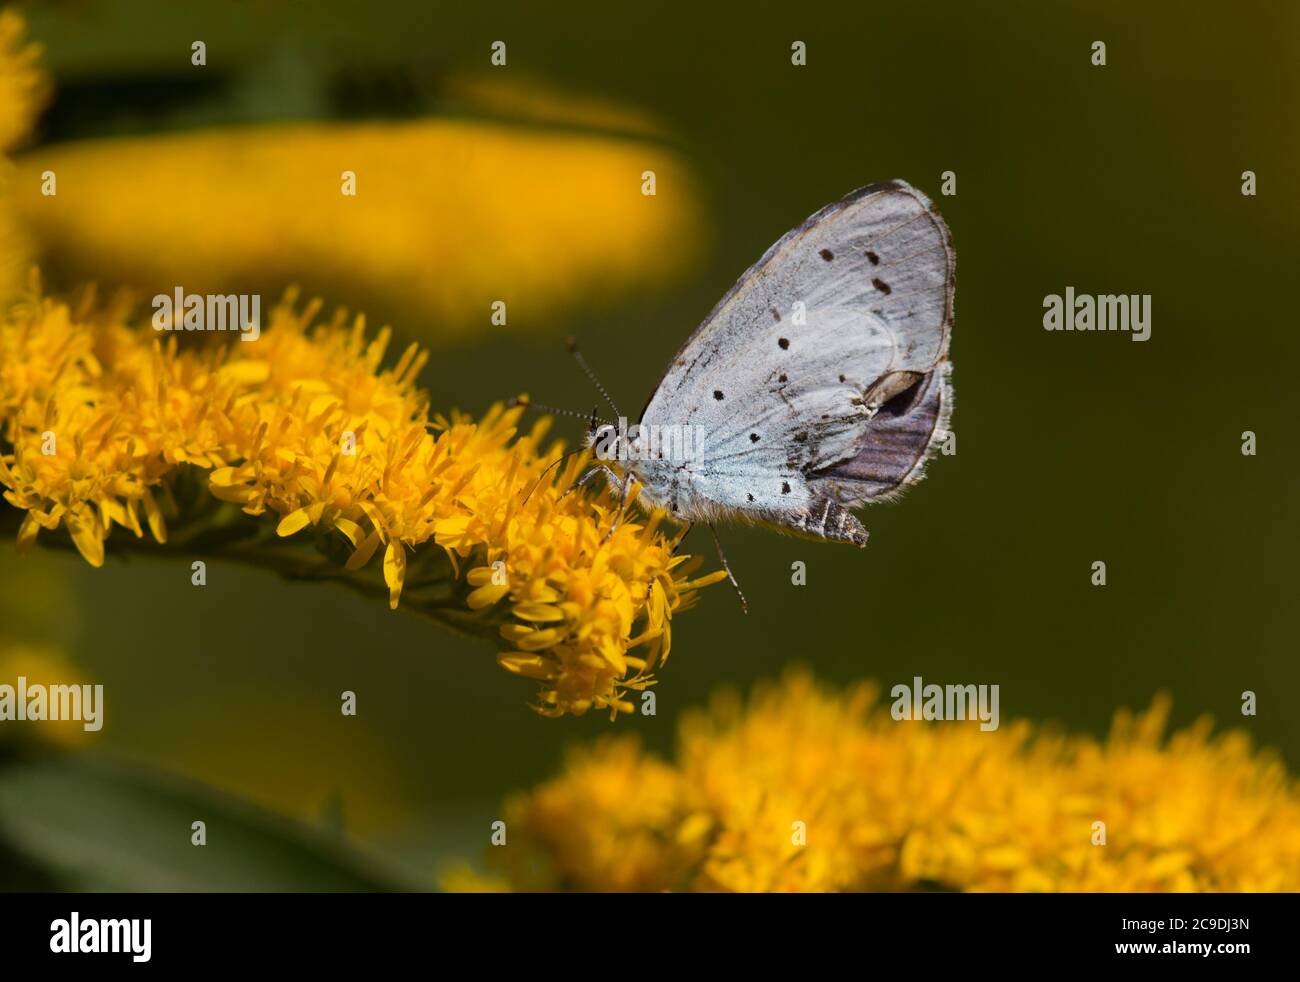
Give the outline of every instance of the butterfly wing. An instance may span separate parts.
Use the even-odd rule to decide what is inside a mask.
[[[641,423],[691,425],[706,433],[708,451],[680,476],[684,513],[701,512],[712,506],[813,536],[865,542],[865,531],[847,509],[895,492],[918,478],[925,459],[945,427],[951,400],[947,354],[951,329],[955,258],[948,229],[925,195],[899,180],[862,188],[822,210],[780,239],[733,287],[679,351],[644,411]]]

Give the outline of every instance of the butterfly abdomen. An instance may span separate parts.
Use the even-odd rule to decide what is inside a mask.
[[[869,533],[853,513],[830,498],[826,497],[815,500],[808,510],[791,517],[791,526],[797,533],[815,538],[854,544],[861,547],[866,545]]]

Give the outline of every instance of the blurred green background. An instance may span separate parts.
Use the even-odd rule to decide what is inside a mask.
[[[865,552],[732,527],[720,534],[751,607],[747,617],[723,585],[677,622],[672,657],[660,677],[657,717],[542,720],[525,708],[533,687],[503,673],[488,645],[455,638],[352,594],[217,564],[200,592],[174,570],[138,560],[93,571],[75,556],[38,552],[16,570],[58,569],[69,588],[45,634],[108,691],[107,725],[94,746],[130,763],[195,779],[291,818],[337,827],[413,885],[428,886],[447,859],[480,856],[503,795],[551,775],[566,745],[618,728],[669,750],[678,714],[724,684],[742,687],[800,660],[826,679],[1000,683],[1002,715],[1050,719],[1100,736],[1118,706],[1145,706],[1158,689],[1173,693],[1176,726],[1206,712],[1300,762],[1295,599],[1297,440],[1292,376],[1300,348],[1292,304],[1296,244],[1300,8],[1284,3],[1164,7],[1124,3],[658,4],[243,3],[118,1],[33,4],[27,15],[60,92],[37,137],[48,142],[245,120],[419,113],[428,78],[485,71],[492,40],[508,42],[509,72],[646,110],[665,122],[699,180],[710,244],[700,264],[673,287],[569,315],[539,331],[471,334],[436,349],[423,378],[436,406],[476,412],[516,392],[581,411],[596,398],[556,339],[572,332],[625,412],[639,409],[677,347],[746,266],[807,214],[866,182],[902,177],[931,194],[952,229],[958,256],[954,357],[958,450],[900,503],[868,510]],[[1152,339],[1043,331],[1043,296],[1065,291],[1152,294]],[[211,85],[193,86],[187,52],[199,37],[222,67]],[[367,313],[404,331],[399,305],[376,296]],[[359,693],[358,718],[338,714],[343,689]],[[1239,715],[1244,689],[1259,693],[1259,716]],[[1241,171],[1257,172],[1259,196],[1241,196]],[[1258,456],[1240,454],[1242,430],[1258,433]],[[957,196],[940,197],[940,173],[957,173]],[[807,42],[807,67],[790,66],[793,40]],[[1089,584],[1094,560],[1107,562],[1108,586]],[[808,586],[791,586],[793,561],[807,563]],[[1094,40],[1107,42],[1107,66],[1089,63]],[[713,558],[706,532],[687,541]]]

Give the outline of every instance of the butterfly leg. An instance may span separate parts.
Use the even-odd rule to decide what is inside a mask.
[[[714,526],[711,524],[708,526],[713,537],[720,561],[727,574],[727,576],[736,592],[741,604],[743,613],[748,613],[748,607],[743,593],[728,563],[724,554]]]
[[[626,510],[629,493],[632,484],[635,479],[629,472],[622,480],[619,504],[614,520],[609,530],[602,540],[602,545],[609,540],[617,529]],[[609,472],[611,481],[617,481],[617,477],[611,469]]]
[[[612,469],[605,465],[596,465],[587,470],[578,480],[560,495],[557,501],[562,501],[569,495],[579,490],[597,476],[603,474],[609,479],[611,486],[618,485],[622,483],[618,476]]]

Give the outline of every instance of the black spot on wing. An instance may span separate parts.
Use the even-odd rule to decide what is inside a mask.
[[[833,260],[834,256],[830,249],[822,249],[819,254],[823,260],[830,262]]]
[[[872,283],[876,289],[886,295],[892,294],[892,288],[882,280],[878,278],[873,278]]]
[[[878,254],[871,250],[867,250],[865,253],[866,257],[873,266],[879,264],[880,260]]]
[[[781,349],[785,350],[789,348],[790,343],[787,338],[782,337],[778,339],[778,344]]]

